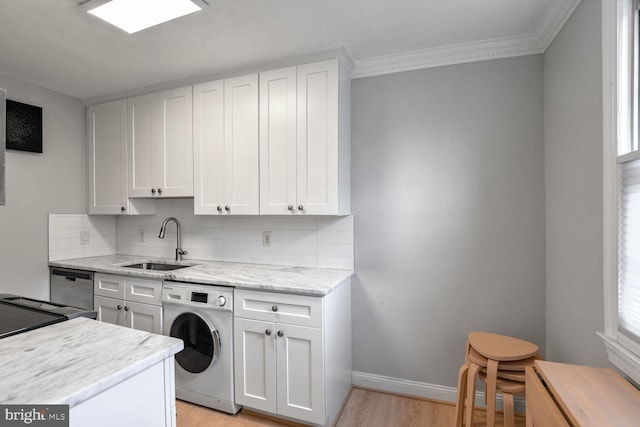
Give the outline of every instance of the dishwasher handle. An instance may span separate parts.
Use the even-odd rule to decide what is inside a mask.
[[[93,280],[92,272],[73,270],[57,268],[51,268],[51,276],[61,276],[66,278],[66,280],[72,281],[76,281],[76,279],[87,280]]]

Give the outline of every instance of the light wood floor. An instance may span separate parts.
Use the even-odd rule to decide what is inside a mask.
[[[335,427],[450,427],[455,425],[455,408],[453,404],[411,398],[357,388],[353,388],[337,422]],[[189,403],[177,400],[177,427],[282,427],[295,425],[261,417],[243,410],[234,416]],[[473,426],[486,426],[486,413],[481,409],[475,412]],[[515,427],[525,427],[525,420],[523,416],[516,416]],[[498,414],[495,425],[503,425],[502,415]]]

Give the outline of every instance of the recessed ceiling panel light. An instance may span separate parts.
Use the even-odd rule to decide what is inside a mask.
[[[201,10],[206,4],[204,1],[194,0],[108,0],[91,0],[82,4],[82,7],[89,13],[122,29],[130,34]]]

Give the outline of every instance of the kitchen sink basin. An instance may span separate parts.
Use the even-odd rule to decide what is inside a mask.
[[[169,271],[184,268],[190,267],[190,265],[174,264],[170,263],[156,262],[142,262],[140,263],[126,265],[121,266],[123,267],[141,269],[146,270],[165,271]]]

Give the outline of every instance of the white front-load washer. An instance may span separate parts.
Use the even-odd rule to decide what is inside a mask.
[[[237,413],[242,407],[234,403],[233,346],[233,288],[228,287],[172,282],[164,282],[162,292],[162,301],[164,313],[163,334],[184,340],[184,349],[175,355],[176,398],[233,414]]]

